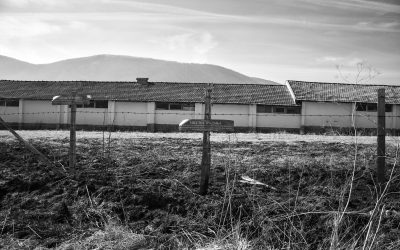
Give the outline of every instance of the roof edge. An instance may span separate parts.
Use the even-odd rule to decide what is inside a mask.
[[[288,90],[289,91],[294,103],[296,103],[296,97],[293,90],[290,85],[289,80],[288,80],[284,82],[286,83],[285,84]]]
[[[349,83],[331,82],[319,82],[311,81],[293,80],[288,80],[285,82],[289,82],[290,85],[290,82],[307,83],[320,84],[328,84],[345,85],[349,85],[366,86],[376,86],[393,87],[399,87],[400,89],[400,85],[382,84],[363,84]]]

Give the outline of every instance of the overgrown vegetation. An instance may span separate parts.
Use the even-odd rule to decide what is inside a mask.
[[[32,249],[36,247],[66,249],[284,249],[400,249],[400,199],[399,162],[398,148],[392,145],[387,148],[387,176],[390,181],[382,196],[378,196],[375,180],[375,146],[366,144],[359,145],[328,142],[240,142],[231,138],[224,142],[214,142],[212,146],[212,172],[209,196],[198,196],[201,153],[201,139],[150,137],[146,138],[114,139],[104,138],[78,139],[78,169],[74,175],[62,175],[42,164],[21,145],[13,140],[0,139],[0,222],[1,234],[0,247],[11,249]],[[68,138],[51,140],[42,138],[30,141],[56,163],[58,170],[66,169],[69,173],[73,173],[68,167]],[[248,182],[241,182],[243,175],[275,188]]]

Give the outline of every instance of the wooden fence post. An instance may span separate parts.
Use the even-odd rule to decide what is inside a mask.
[[[208,190],[209,178],[210,169],[211,161],[211,155],[210,134],[210,130],[207,130],[203,132],[203,151],[201,167],[200,193],[202,195],[206,195]],[[205,112],[204,119],[206,122],[211,120],[211,94],[212,90],[209,85],[206,90],[205,101]]]
[[[76,113],[77,105],[75,99],[77,93],[74,91],[73,93],[72,91],[73,99],[71,105],[70,127],[70,137],[69,162],[69,166],[72,171],[75,171],[76,153]]]
[[[384,186],[385,182],[385,126],[385,89],[383,88],[378,90],[378,110],[377,114],[378,118],[377,127],[377,179],[379,186],[379,191],[381,192]]]

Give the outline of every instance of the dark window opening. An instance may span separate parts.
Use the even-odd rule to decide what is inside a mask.
[[[183,103],[182,106],[182,110],[189,111],[193,111],[195,110],[195,106],[194,103]]]
[[[299,107],[287,107],[287,114],[301,114],[301,108]]]
[[[257,105],[257,113],[272,113],[272,106],[262,105]]]
[[[0,106],[11,107],[19,107],[19,99],[2,99],[4,100],[0,100]]]
[[[365,103],[356,103],[356,111],[367,111],[367,104]]]
[[[373,112],[377,112],[377,104],[375,103],[356,103],[356,111]],[[385,107],[385,112],[392,112],[392,106],[394,106],[390,104],[386,104]]]
[[[169,106],[169,109],[172,110],[182,110],[182,105],[181,104],[177,104],[173,103],[172,105],[172,102]]]
[[[377,104],[373,104],[369,103],[367,105],[367,111],[372,112],[376,112],[377,110]]]
[[[274,107],[273,111],[274,109],[274,113],[285,113],[285,108],[283,107]]]
[[[301,114],[301,107],[296,106],[296,107],[279,106],[263,105],[257,105],[257,113],[271,113],[290,114]]]
[[[169,108],[169,104],[167,103],[158,103],[157,101],[156,105],[156,109],[161,110],[168,110]]]
[[[190,111],[194,111],[195,109],[195,104],[193,103],[170,103],[160,102],[156,102],[156,109],[159,110],[179,110]]]
[[[106,100],[89,100],[91,101],[87,104],[77,104],[77,108],[103,108],[107,109],[108,107],[108,101]],[[71,107],[70,104],[69,107]]]
[[[103,108],[107,109],[108,107],[108,101],[106,100],[99,100],[95,101],[95,108]]]

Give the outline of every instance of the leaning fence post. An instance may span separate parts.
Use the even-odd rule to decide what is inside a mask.
[[[14,130],[0,117],[0,124],[1,124],[15,136],[19,141],[25,145],[27,149],[28,149],[33,153],[39,156],[40,160],[48,166],[51,167],[55,166],[53,164],[45,155],[40,152],[32,145],[25,140]]]
[[[382,191],[385,181],[385,125],[385,90],[383,87],[382,89],[378,89],[378,100],[377,115],[378,119],[377,126],[377,179],[379,186],[379,191]]]

